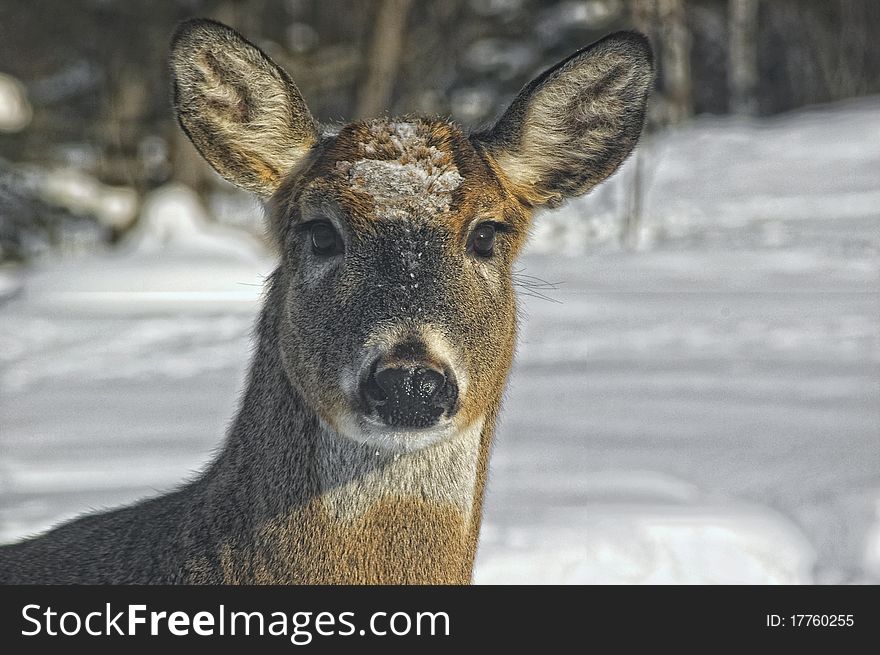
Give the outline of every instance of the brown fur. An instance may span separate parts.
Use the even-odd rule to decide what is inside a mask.
[[[470,526],[465,524],[456,508],[435,503],[406,499],[387,498],[377,502],[359,518],[349,524],[341,524],[329,516],[318,501],[303,509],[263,526],[255,541],[242,544],[228,543],[223,546],[220,558],[223,584],[437,584],[469,584],[475,549]],[[196,571],[209,569],[204,563],[194,562],[189,565]],[[303,526],[308,526],[310,540],[302,541]],[[196,572],[192,582],[201,582]]]

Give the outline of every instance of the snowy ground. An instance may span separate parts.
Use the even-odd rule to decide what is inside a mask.
[[[542,219],[532,250],[517,268],[558,285],[546,293],[558,303],[524,296],[521,342],[494,451],[476,582],[783,582],[880,582],[880,184],[880,101],[874,100],[752,124],[708,120],[645,145],[650,182],[638,252],[621,252],[599,237],[616,225],[611,219],[628,171],[606,191]],[[258,306],[261,279],[271,264],[254,256],[234,256],[217,233],[189,249],[185,238],[165,248],[146,248],[140,239],[128,251],[42,266],[15,280],[0,270],[0,405],[0,540],[14,540],[90,508],[122,503],[171,487],[202,465],[219,443],[247,364],[249,331]],[[583,247],[587,236],[599,246]]]

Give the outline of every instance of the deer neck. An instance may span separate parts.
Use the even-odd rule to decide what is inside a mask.
[[[225,448],[205,477],[206,506],[224,505],[225,524],[214,537],[214,551],[191,568],[196,571],[216,570],[208,576],[229,583],[469,583],[480,525],[485,472],[496,411],[439,444],[407,454],[379,451],[338,434],[320,421],[285,375],[278,351],[278,305],[273,283],[261,317],[248,388]],[[218,521],[211,519],[214,532]]]

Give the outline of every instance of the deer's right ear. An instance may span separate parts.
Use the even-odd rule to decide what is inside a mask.
[[[173,97],[178,120],[193,144],[218,173],[234,184],[268,199],[317,140],[317,127],[300,93],[286,73],[257,48],[229,27],[209,20],[196,19],[181,23],[172,40],[170,62],[173,79]]]

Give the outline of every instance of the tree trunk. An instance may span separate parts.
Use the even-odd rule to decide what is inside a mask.
[[[643,205],[645,189],[644,170],[645,164],[644,159],[646,155],[637,148],[632,157],[633,166],[625,190],[626,195],[620,237],[620,242],[623,247],[630,250],[636,250],[640,247],[643,213]]]
[[[374,24],[370,48],[366,64],[367,68],[365,78],[359,89],[356,107],[357,116],[364,119],[390,109],[395,79],[397,74],[404,45],[407,23],[412,0],[382,0]]]
[[[687,22],[686,4],[684,0],[631,0],[630,15],[634,28],[651,36],[658,65],[659,89],[654,101],[653,118],[662,124],[673,124],[691,116],[693,112],[692,83],[690,59],[691,53],[691,35]]]
[[[684,0],[657,0],[661,47],[661,61],[664,89],[668,105],[668,122],[677,123],[693,114],[692,98],[692,86],[690,61],[691,45],[691,35],[687,25]]]
[[[729,0],[729,37],[728,60],[728,80],[730,99],[730,112],[738,114],[753,115],[758,111],[756,93],[758,79],[757,48],[758,15],[759,0]]]

